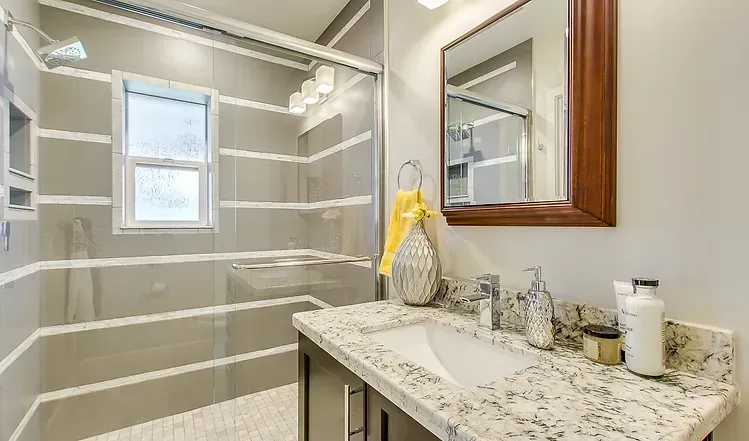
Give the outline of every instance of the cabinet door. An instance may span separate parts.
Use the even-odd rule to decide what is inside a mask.
[[[369,441],[439,441],[439,438],[434,435],[416,421],[372,388],[368,386],[366,395],[367,401],[367,433]]]
[[[298,349],[299,363],[299,441],[364,441],[365,411],[365,391],[363,381],[339,363],[300,332]],[[348,437],[346,433],[347,416],[351,432],[361,428],[361,432]],[[346,395],[347,389],[351,392],[347,404]]]

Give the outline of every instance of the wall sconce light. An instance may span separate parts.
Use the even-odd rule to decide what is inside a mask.
[[[307,79],[302,85],[302,91],[301,91],[303,103],[309,105],[317,103],[319,100],[319,93],[316,88],[316,84],[315,79]]]
[[[418,2],[429,9],[434,9],[439,7],[445,4],[449,0],[418,0]]]
[[[327,66],[322,66],[317,69],[316,74],[315,82],[317,86],[316,91],[323,94],[328,94],[332,92],[334,88],[334,79],[335,71],[333,67]]]
[[[289,112],[295,114],[300,114],[306,112],[306,106],[302,100],[302,92],[295,92],[290,96],[289,101]]]

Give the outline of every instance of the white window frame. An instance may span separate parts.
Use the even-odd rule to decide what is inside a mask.
[[[218,189],[219,150],[218,145],[218,113],[219,95],[217,90],[199,86],[191,85],[119,71],[112,71],[112,86],[113,134],[112,138],[113,154],[113,234],[208,233],[218,233],[219,196]],[[136,156],[128,156],[127,106],[128,96],[133,93],[169,100],[182,101],[206,106],[206,156],[203,161],[177,160]],[[135,169],[139,165],[197,170],[199,174],[199,221],[136,221],[135,216]]]
[[[191,103],[205,107],[204,115],[206,128],[205,138],[205,156],[202,161],[175,160],[167,158],[159,158],[132,156],[127,151],[129,143],[128,130],[127,126],[129,101],[131,94],[139,94],[175,102],[180,101],[174,98],[132,91],[125,89],[125,136],[123,145],[125,160],[125,227],[136,228],[209,228],[208,209],[209,200],[208,193],[208,174],[210,126],[209,122],[210,116],[209,103]],[[165,168],[169,167],[193,170],[197,170],[199,174],[199,221],[139,221],[135,219],[135,183],[134,176],[137,165],[147,165]]]

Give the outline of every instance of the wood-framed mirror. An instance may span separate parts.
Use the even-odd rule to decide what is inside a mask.
[[[519,0],[441,50],[441,210],[449,225],[486,226],[616,226],[616,104],[617,0]]]

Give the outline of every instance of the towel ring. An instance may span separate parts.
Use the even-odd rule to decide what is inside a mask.
[[[414,167],[418,171],[419,175],[419,182],[417,190],[421,190],[423,182],[423,175],[422,170],[420,166],[417,161],[413,160],[408,160],[402,164],[398,171],[397,178],[398,189],[402,189],[400,181],[401,172],[406,165],[410,165]]]

